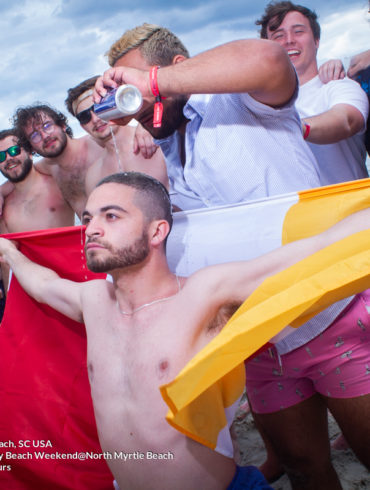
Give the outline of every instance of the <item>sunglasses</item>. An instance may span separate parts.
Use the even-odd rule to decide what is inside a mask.
[[[91,121],[92,117],[91,113],[94,112],[94,105],[93,105],[87,109],[80,112],[76,114],[76,117],[80,123],[81,124],[87,124]]]
[[[6,154],[8,153],[10,157],[13,157],[19,155],[21,151],[21,147],[18,145],[14,145],[3,151],[0,151],[0,163],[4,162],[5,161],[7,157]]]

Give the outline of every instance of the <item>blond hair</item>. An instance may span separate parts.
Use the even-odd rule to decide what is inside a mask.
[[[145,23],[127,31],[112,45],[106,54],[108,58],[109,65],[113,66],[119,59],[130,51],[139,48],[142,55],[148,64],[153,65],[167,66],[172,64],[173,59],[176,55],[180,54],[188,58],[189,54],[188,51],[177,36],[167,29],[154,24]]]

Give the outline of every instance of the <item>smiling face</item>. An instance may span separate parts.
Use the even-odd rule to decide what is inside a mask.
[[[53,120],[52,118],[43,112],[40,112],[37,118],[33,118],[27,122],[24,128],[24,134],[34,150],[36,152],[40,155],[47,158],[55,158],[62,154],[67,144],[66,128],[58,126]]]
[[[85,251],[88,268],[95,272],[110,272],[114,270],[135,266],[143,263],[150,253],[148,233],[148,225],[141,210],[133,203],[136,190],[127,186],[114,183],[109,183],[97,187],[90,195],[84,212],[82,216],[82,222],[86,227],[86,240]]]
[[[32,160],[27,152],[20,146],[20,153],[12,157],[7,151],[5,161],[0,163],[0,170],[3,175],[10,181],[14,183],[23,181],[28,175],[32,168]],[[4,151],[13,146],[18,145],[18,139],[14,136],[10,135],[2,140],[0,140],[0,151]]]
[[[272,40],[278,42],[287,52],[297,72],[299,79],[301,85],[314,77],[318,74],[316,56],[319,45],[319,39],[315,40],[308,18],[296,11],[290,11],[286,16],[278,28],[272,31],[269,26],[274,25],[275,17],[270,21],[267,28],[267,37]]]
[[[141,110],[134,116],[141,124],[154,138],[161,139],[168,137],[178,129],[185,120],[183,113],[183,108],[187,100],[187,96],[181,95],[174,97],[169,97],[162,100],[163,106],[163,115],[162,126],[159,128],[153,128],[153,122],[154,102],[150,103],[144,100]],[[152,66],[145,60],[138,48],[130,51],[115,62],[114,67],[125,66],[142,70],[149,71]],[[133,116],[129,116],[128,121]]]

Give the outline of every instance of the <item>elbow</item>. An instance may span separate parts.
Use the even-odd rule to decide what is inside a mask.
[[[277,42],[266,40],[261,62],[264,63],[265,71],[265,92],[267,96],[266,101],[269,105],[278,107],[288,103],[294,95],[298,84],[296,73],[287,53]]]

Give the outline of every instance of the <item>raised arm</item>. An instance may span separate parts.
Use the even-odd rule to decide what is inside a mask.
[[[220,306],[226,303],[242,302],[268,277],[273,275],[324,248],[354,233],[370,228],[370,207],[368,209],[358,212],[346,218],[319,235],[293,242],[255,259],[249,261],[213,266],[199,271],[197,281],[201,281],[203,287],[209,297]]]
[[[81,296],[82,284],[60,278],[55,272],[32,262],[19,251],[17,249],[13,242],[0,237],[0,261],[9,265],[22,287],[28,294],[41,303],[45,303],[65,315],[77,321],[82,322]]]
[[[272,106],[282,105],[288,101],[294,93],[296,86],[296,78],[294,69],[285,50],[275,42],[267,40],[247,39],[232,42],[222,45],[180,62],[161,68],[158,72],[158,87],[162,96],[168,96],[181,94],[212,93],[231,93],[235,92],[248,93],[259,101]],[[136,85],[146,99],[153,101],[148,72],[122,66],[109,69],[98,80],[95,87],[94,98],[95,102],[99,102],[101,97],[106,94],[106,87],[115,87],[124,83],[130,83]]]

